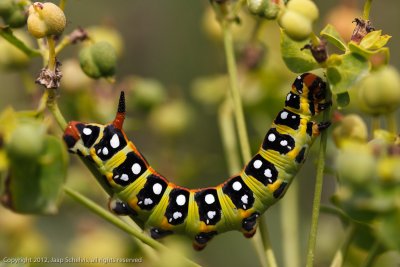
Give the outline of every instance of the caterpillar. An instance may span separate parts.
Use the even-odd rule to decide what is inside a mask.
[[[197,189],[189,189],[173,184],[153,169],[126,135],[122,129],[125,117],[125,95],[121,91],[117,113],[114,121],[106,125],[71,121],[65,130],[63,138],[70,152],[88,158],[102,175],[106,183],[115,195],[110,198],[109,209],[119,215],[129,215],[144,225],[154,239],[158,239],[173,233],[187,234],[193,241],[193,247],[197,250],[202,250],[215,235],[232,230],[239,230],[247,237],[252,237],[255,233],[259,217],[269,207],[282,198],[299,169],[305,160],[311,145],[321,131],[329,127],[330,121],[318,123],[311,119],[332,104],[327,98],[326,83],[319,77],[310,73],[304,73],[296,78],[286,98],[284,107],[278,114],[267,133],[257,153],[246,165],[239,174],[232,177],[217,186]]]

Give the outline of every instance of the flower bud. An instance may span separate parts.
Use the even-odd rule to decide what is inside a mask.
[[[9,16],[11,14],[14,7],[14,1],[12,0],[1,0],[0,3],[0,16],[5,17]]]
[[[348,142],[345,147],[343,147],[337,157],[336,164],[337,162],[337,169],[340,180],[346,183],[356,185],[361,185],[367,182],[373,178],[376,172],[376,166],[374,157],[371,150],[368,145],[350,142]]]
[[[12,28],[19,28],[25,25],[27,21],[27,17],[24,9],[17,6],[10,15],[4,18],[5,22]]]
[[[6,144],[6,149],[8,155],[15,159],[34,159],[42,153],[44,147],[45,135],[45,131],[44,126],[34,121],[25,121],[27,122],[22,122],[16,127],[11,136],[9,141]]]
[[[247,0],[247,6],[251,13],[258,15],[267,19],[275,19],[279,13],[280,9],[279,3],[276,3],[276,1],[268,0]]]
[[[294,40],[297,41],[301,41],[306,39],[311,34],[312,30],[312,21],[308,18],[299,13],[290,10],[286,10],[280,17],[278,21],[280,25],[285,31],[286,34]]]
[[[183,102],[178,100],[178,101],[171,102],[157,107],[153,109],[150,115],[150,123],[154,130],[158,131],[163,134],[170,135],[177,135],[183,132],[188,126],[191,120],[192,113],[189,107]]]
[[[379,115],[386,114],[392,112],[398,108],[400,104],[400,77],[397,71],[394,67],[390,66],[385,66],[373,72],[361,81],[359,88],[359,94],[360,108],[366,112],[372,115]]]
[[[63,31],[66,25],[66,18],[63,10],[56,5],[50,2],[43,3],[35,2],[29,8],[29,14],[27,23],[30,34],[36,38],[42,38],[47,36],[56,35],[60,35]]]
[[[288,10],[293,11],[304,16],[309,19],[309,20],[314,21],[318,18],[319,14],[318,8],[317,7],[313,1],[309,0],[292,0],[288,2],[287,7]]]
[[[110,77],[115,74],[116,62],[116,58],[117,60],[115,49],[107,42],[102,41],[94,44],[88,47],[84,47],[80,52],[79,57],[80,65],[83,71],[90,77],[96,79],[103,77]]]
[[[341,147],[344,141],[354,141],[363,143],[367,141],[368,134],[368,130],[366,125],[364,121],[363,121],[361,117],[355,114],[350,114],[341,119],[340,123],[333,131],[333,138],[337,147]]]

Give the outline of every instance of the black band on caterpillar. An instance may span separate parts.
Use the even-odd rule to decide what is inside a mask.
[[[330,126],[329,122],[317,123],[311,120],[313,116],[326,109],[332,103],[326,99],[326,83],[315,74],[306,73],[297,77],[286,97],[284,109],[279,113],[266,135],[258,152],[239,174],[214,187],[195,189],[188,189],[171,183],[149,166],[147,162],[132,142],[128,140],[122,128],[125,117],[125,95],[121,92],[116,118],[112,123],[104,125],[71,121],[64,132],[64,139],[70,152],[89,158],[116,194],[110,203],[110,208],[119,214],[130,215],[150,228],[151,236],[157,239],[173,233],[183,233],[192,238],[194,247],[198,250],[203,249],[209,241],[217,234],[232,230],[240,230],[247,237],[251,237],[255,233],[259,216],[283,196],[294,177],[306,158],[310,147],[321,131]]]

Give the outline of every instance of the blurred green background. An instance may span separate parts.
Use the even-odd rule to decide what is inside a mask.
[[[116,109],[117,93],[120,89],[131,90],[133,95],[127,97],[129,120],[125,127],[129,136],[156,170],[178,184],[189,187],[203,187],[221,183],[229,176],[221,141],[218,123],[218,103],[198,96],[198,91],[204,89],[200,79],[222,75],[226,72],[223,45],[216,32],[204,25],[204,16],[209,5],[208,1],[128,1],[124,0],[104,1],[69,0],[65,11],[67,18],[67,33],[79,26],[107,25],[117,30],[123,38],[123,51],[119,59],[115,86],[110,86],[103,81],[95,82],[93,91],[86,91],[86,98],[75,101],[73,93],[60,90],[60,104],[68,120],[84,119],[104,123],[111,119]],[[18,217],[0,209],[0,257],[11,255],[42,255],[59,257],[74,256],[122,257],[127,255],[142,256],[137,246],[129,237],[65,197],[59,212],[56,216],[36,217]],[[271,121],[283,103],[283,99],[295,75],[286,70],[279,53],[279,33],[276,23],[270,22],[265,27],[265,33],[262,37],[266,50],[265,62],[260,70],[247,77],[243,83],[245,111],[251,141],[252,151],[256,151]],[[178,248],[184,250],[189,257],[206,266],[258,266],[258,262],[250,241],[246,239],[238,232],[231,232],[217,237],[201,253],[192,252],[190,241],[185,238],[179,239]],[[14,72],[0,72],[0,110],[11,104],[15,109],[26,109],[37,106],[38,94],[27,96],[23,77],[36,76],[41,66],[41,61],[36,59],[25,76]],[[371,19],[375,27],[392,36],[388,46],[391,50],[391,64],[400,69],[400,32],[400,2],[396,0],[373,1]],[[297,178],[300,187],[299,212],[301,220],[299,226],[302,259],[304,262],[310,221],[311,207],[315,173],[315,153],[309,159]],[[341,240],[343,231],[339,220],[330,215],[321,215],[315,266],[327,266]],[[353,9],[346,9],[345,4],[361,8],[364,1],[315,0],[322,14],[315,28],[318,33],[327,20],[345,24],[344,28],[352,28],[351,22],[356,14]],[[67,178],[70,185],[106,206],[106,198],[89,172],[74,158]],[[269,228],[273,246],[282,267],[281,216],[284,199],[272,208],[265,215]],[[149,86],[156,91],[162,105],[171,104],[170,109],[136,108],[134,99],[135,84],[150,80],[150,85],[144,83],[144,90]],[[322,202],[329,203],[329,197],[335,190],[335,176],[326,176]],[[78,56],[76,47],[68,47],[60,55],[61,62]],[[238,48],[247,35],[245,26],[243,30],[235,31]],[[163,113],[178,117],[171,130],[167,118],[159,118]],[[143,263],[134,266],[151,266],[151,261],[143,257]],[[217,98],[223,88],[208,91]],[[173,238],[168,238],[165,242],[172,245]],[[334,164],[328,156],[328,167]],[[61,136],[60,131],[54,130],[56,135]],[[218,83],[227,86],[226,80]],[[90,107],[96,108],[95,112],[90,111]]]

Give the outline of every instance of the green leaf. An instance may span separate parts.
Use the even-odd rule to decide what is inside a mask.
[[[337,94],[336,98],[338,105],[339,108],[343,108],[347,106],[350,102],[350,98],[348,92],[345,92]]]
[[[306,72],[315,69],[319,68],[319,64],[315,60],[310,51],[310,50],[306,49],[302,50],[303,47],[309,43],[309,40],[298,42],[293,40],[289,37],[281,30],[281,51],[283,59],[286,65],[292,72],[299,73]]]
[[[368,72],[370,64],[365,58],[355,53],[348,53],[341,55],[341,61],[335,65],[327,67],[327,78],[330,84],[333,93],[338,94],[346,92],[360,79]]]
[[[343,51],[347,51],[347,47],[344,40],[341,37],[333,25],[329,24],[320,32],[320,35],[324,38],[330,43],[337,47],[338,48]]]
[[[3,198],[3,203],[15,211],[21,213],[46,214],[52,214],[57,212],[57,208],[65,178],[67,169],[67,162],[68,158],[66,154],[66,150],[62,142],[56,138],[50,135],[46,136],[43,154],[39,157],[35,159],[28,158],[24,159],[19,157],[14,159],[12,155],[9,155],[10,165],[10,174],[6,186],[6,194]]]
[[[392,37],[388,35],[381,35],[382,30],[377,30],[379,31],[374,31],[370,32],[361,40],[360,45],[362,47],[369,50],[376,50],[381,48],[386,45],[389,40]]]

